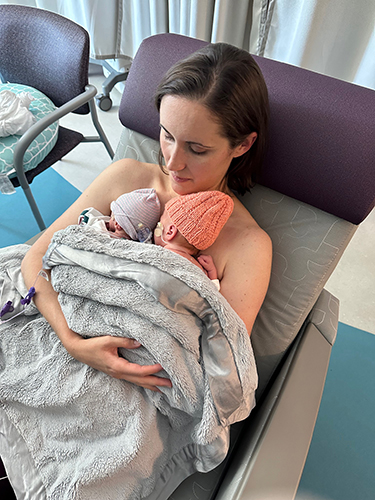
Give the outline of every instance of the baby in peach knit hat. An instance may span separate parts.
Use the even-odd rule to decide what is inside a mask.
[[[154,232],[154,242],[187,258],[193,263],[202,269],[211,280],[220,288],[216,268],[210,255],[198,255],[199,251],[204,250],[212,245],[232,213],[234,204],[230,196],[218,191],[205,191],[177,197],[170,200],[167,204],[159,222]]]

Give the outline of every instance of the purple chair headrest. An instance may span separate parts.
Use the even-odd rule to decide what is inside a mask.
[[[264,75],[269,91],[271,113],[269,146],[261,180],[261,184],[349,221],[357,225],[367,216],[375,204],[375,91],[348,83],[307,70],[264,58],[254,56]],[[158,83],[171,65],[207,44],[207,42],[175,34],[163,34],[150,37],[143,41],[134,59],[126,84],[120,107],[119,115],[122,125],[155,139],[159,138],[159,119],[154,102],[154,96]]]

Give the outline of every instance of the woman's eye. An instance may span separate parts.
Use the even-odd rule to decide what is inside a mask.
[[[202,155],[206,153],[206,150],[199,149],[199,146],[193,145],[188,145],[189,148],[192,153],[196,155]],[[175,140],[173,136],[164,131],[164,140],[170,142],[174,142]]]
[[[192,147],[190,147],[190,149],[192,152],[193,153],[197,155],[202,155],[206,153],[206,150],[199,150],[195,149]]]

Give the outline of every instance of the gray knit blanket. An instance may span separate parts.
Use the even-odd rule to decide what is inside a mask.
[[[225,457],[228,450],[230,425],[247,417],[255,404],[254,395],[257,384],[257,375],[251,344],[244,324],[225,299],[199,268],[181,256],[157,246],[112,239],[88,227],[71,226],[56,233],[44,258],[44,267],[50,268],[52,285],[59,293],[60,304],[70,328],[85,337],[105,335],[125,336],[138,340],[143,346],[133,350],[121,349],[121,355],[129,361],[141,364],[161,363],[163,371],[158,374],[171,380],[173,388],[163,388],[157,393],[111,377],[79,362],[69,355],[48,323],[31,303],[25,313],[0,326],[0,404],[25,441],[44,484],[48,500],[127,500],[163,498],[163,493],[195,471],[207,472],[217,466]],[[12,299],[16,314],[21,309],[20,300],[27,292],[20,273],[20,263],[29,246],[18,245],[0,250],[1,305]]]

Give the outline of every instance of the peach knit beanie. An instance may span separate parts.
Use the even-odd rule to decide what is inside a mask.
[[[172,199],[167,203],[165,207],[170,218],[180,232],[190,244],[200,250],[204,250],[213,244],[232,212],[234,204],[230,196],[218,191],[206,191],[180,196]]]

